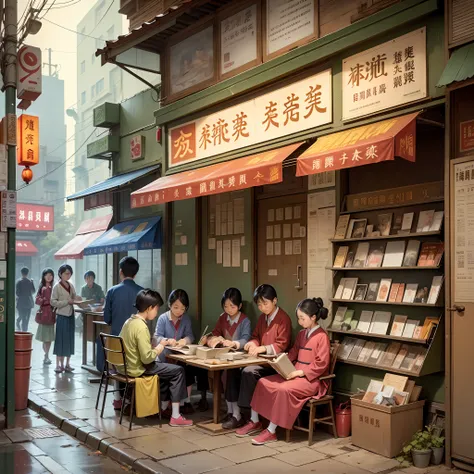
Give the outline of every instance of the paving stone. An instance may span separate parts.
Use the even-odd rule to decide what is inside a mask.
[[[128,425],[128,421],[124,419],[123,424],[119,426],[118,419],[106,419],[97,418],[95,419],[89,419],[88,423],[92,426],[96,427],[98,430],[103,431],[114,437],[122,440],[134,438],[136,437],[157,434],[155,429],[150,427],[146,428],[139,427],[132,424],[132,430],[129,432]]]
[[[156,433],[156,429],[152,435],[134,438],[125,440],[126,444],[135,449],[146,454],[156,460],[159,460],[175,456],[196,452],[201,450],[197,445],[184,440],[177,440],[175,436],[171,436],[166,433]],[[178,430],[181,428],[175,428]]]
[[[299,473],[301,468],[292,468],[287,464],[273,458],[262,458],[228,467],[212,471],[212,474],[238,474],[263,473],[267,474],[284,473],[288,474]],[[321,471],[321,474],[334,474],[330,471]]]
[[[23,443],[31,440],[31,438],[23,429],[19,428],[13,428],[11,429],[7,429],[3,431],[6,436],[10,439],[12,443]]]
[[[94,408],[87,408],[89,409],[71,410],[67,411],[73,416],[80,419],[93,419],[100,418],[101,411]],[[116,413],[112,407],[106,408],[104,411],[104,419],[112,418],[116,418],[118,420]]]
[[[72,400],[62,392],[53,391],[55,392],[48,393],[38,394],[39,397],[45,400],[53,403],[59,401]]]
[[[399,462],[393,459],[389,459],[366,451],[361,450],[355,452],[337,456],[335,459],[340,462],[353,466],[360,467],[373,473],[377,473],[399,467]]]
[[[199,452],[163,460],[162,464],[182,474],[199,474],[223,468],[226,468],[234,465],[234,463],[221,457],[208,452]]]
[[[8,474],[12,473],[19,474],[39,474],[48,473],[49,471],[45,468],[32,456],[18,444],[12,444],[8,452],[5,446],[0,449],[0,471],[4,474]]]
[[[66,411],[92,408],[96,409],[95,408],[96,401],[91,398],[82,398],[73,400],[71,399],[54,402],[54,405]]]
[[[37,395],[33,394],[30,392],[28,396],[28,407],[32,408],[35,412],[40,412],[40,408],[45,405],[48,405],[49,402],[41,398]]]
[[[67,420],[64,420],[62,425],[61,427],[62,431],[63,431],[69,435],[75,437],[77,432],[78,428],[85,427],[90,425],[84,421],[79,419],[71,419]]]
[[[178,472],[169,468],[158,462],[148,458],[149,459],[140,459],[135,462],[133,466],[133,470],[140,474],[175,474]]]
[[[297,469],[298,474],[322,473],[339,474],[368,474],[368,471],[356,466],[352,466],[339,462],[334,459],[325,459],[320,461],[308,464],[298,468]]]
[[[16,416],[14,425],[18,428],[22,428],[24,429],[28,428],[47,427],[53,427],[47,420],[43,418],[39,415],[35,413],[34,415],[30,415]]]
[[[293,466],[297,467],[312,463],[326,458],[326,456],[316,451],[312,450],[308,448],[301,448],[296,450],[291,451],[277,455],[274,458],[287,463]]]
[[[270,448],[271,444],[268,446],[258,446],[252,445],[249,440],[249,444],[240,446],[237,450],[235,446],[230,446],[214,450],[213,453],[235,463],[242,463],[260,458],[273,456],[279,454],[276,450]]]
[[[124,450],[128,448],[130,449],[130,446],[122,442],[121,443],[117,443],[110,446],[109,447],[107,451],[107,456],[114,460],[120,463],[120,459],[123,454]]]
[[[45,455],[45,454],[39,447],[34,444],[34,442],[25,442],[27,443],[22,443],[21,445],[27,452],[33,456],[36,456]]]
[[[178,437],[181,439],[192,442],[199,439],[206,439],[210,438],[215,439],[216,437],[202,432],[193,428],[181,428]],[[168,431],[172,431],[176,432],[173,427],[171,427],[168,425],[164,425],[163,428],[167,426],[169,429]],[[156,427],[155,429],[159,431],[162,430],[162,428]]]
[[[100,445],[101,441],[105,439],[111,438],[112,437],[108,434],[104,432],[99,431],[97,432],[89,433],[87,436],[86,441],[86,445],[90,447],[90,448],[94,450],[98,450]]]
[[[201,448],[210,451],[220,448],[236,445],[240,444],[249,443],[249,438],[238,438],[237,436],[229,437],[224,436],[220,435],[221,436],[209,436],[205,438],[199,438],[191,441],[195,444]]]
[[[88,425],[83,427],[78,428],[77,432],[75,437],[80,441],[84,443],[85,443],[87,436],[90,433],[96,432],[100,431],[96,428],[92,426]]]
[[[104,454],[106,454],[109,447],[114,444],[122,442],[118,439],[113,437],[109,438],[108,438],[101,441],[98,449]]]
[[[0,431],[0,446],[3,445],[7,444],[11,444],[12,441],[10,439],[3,431]]]
[[[74,416],[58,408],[53,405],[48,403],[49,404],[41,406],[40,414],[54,425],[60,429],[62,424],[65,419],[74,419]]]
[[[68,473],[67,469],[66,469],[59,464],[51,458],[48,456],[43,456],[45,455],[36,457],[36,460],[42,465],[52,474],[64,474]]]

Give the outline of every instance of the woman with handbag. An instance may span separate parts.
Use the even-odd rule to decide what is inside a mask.
[[[40,307],[36,314],[35,320],[38,324],[38,327],[35,338],[43,343],[44,357],[43,365],[49,365],[52,363],[49,357],[49,353],[52,341],[54,341],[55,337],[54,325],[56,320],[56,316],[51,304],[51,299],[54,276],[54,271],[50,268],[43,269],[40,285],[36,297],[36,304]]]

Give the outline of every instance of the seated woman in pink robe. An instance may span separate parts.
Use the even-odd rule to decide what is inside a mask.
[[[259,414],[270,421],[268,428],[260,432],[251,442],[256,445],[262,445],[270,442],[277,441],[276,431],[277,425],[287,429],[291,429],[298,415],[305,404],[312,397],[322,397],[327,393],[328,381],[320,381],[319,377],[327,375],[330,362],[330,341],[325,331],[319,326],[318,322],[327,318],[329,312],[324,306],[321,298],[302,300],[298,305],[296,311],[298,322],[303,329],[299,332],[296,340],[288,355],[297,369],[290,374],[289,380],[286,380],[278,374],[263,378],[259,380],[251,402],[252,414],[252,421],[259,422]]]

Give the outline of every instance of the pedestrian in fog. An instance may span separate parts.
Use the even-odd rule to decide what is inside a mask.
[[[27,332],[31,311],[34,306],[33,295],[35,292],[35,287],[33,281],[28,278],[29,270],[26,266],[21,269],[21,278],[16,283],[17,309],[19,317],[16,322],[17,331]]]
[[[73,305],[76,299],[76,292],[74,287],[69,281],[73,273],[73,271],[70,265],[64,264],[58,269],[59,282],[53,287],[51,300],[51,304],[56,310],[56,320],[57,320],[55,341],[53,353],[56,355],[56,373],[67,372],[73,372],[74,369],[70,366],[70,358],[74,353],[75,322]],[[66,365],[64,365],[64,358],[66,358]]]
[[[35,320],[38,324],[38,328],[36,334],[35,339],[43,343],[44,357],[43,365],[50,365],[49,353],[52,341],[54,341],[55,337],[54,325],[56,320],[56,316],[51,305],[52,288],[54,281],[54,272],[51,268],[47,268],[42,271],[42,276],[36,298],[36,303],[39,307]]]

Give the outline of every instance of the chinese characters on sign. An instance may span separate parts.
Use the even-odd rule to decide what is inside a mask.
[[[423,28],[343,60],[343,120],[353,119],[362,116],[424,98],[427,96],[426,55],[426,29]]]
[[[130,139],[130,156],[132,161],[135,161],[141,159],[145,157],[145,137],[142,135],[136,135]]]
[[[459,148],[462,153],[467,151],[474,150],[474,119],[469,121],[461,122],[460,125],[460,146]]]
[[[54,230],[54,206],[45,206],[23,203],[17,203],[16,208],[17,230],[37,231],[41,231],[45,232]]]
[[[39,117],[23,114],[18,117],[18,138],[17,161],[20,166],[31,166],[39,163]]]
[[[169,135],[169,167],[208,157],[320,126],[332,122],[332,82],[331,69],[294,83],[290,85],[189,123],[171,129]]]
[[[456,164],[454,170],[454,253],[452,257],[454,261],[455,268],[454,273],[454,303],[463,303],[474,302],[474,295],[473,291],[474,285],[474,241],[473,237],[474,233],[474,161]]]
[[[17,228],[16,217],[16,203],[17,195],[16,191],[3,191],[0,193],[1,199],[1,207],[0,211],[1,217],[1,221],[0,232],[6,232],[8,228]]]
[[[267,11],[266,18],[267,24],[266,33],[267,55],[270,55],[315,35],[315,0],[267,0]]]
[[[221,39],[221,74],[226,74],[257,59],[257,5],[254,4],[227,18],[222,20],[220,29]]]

